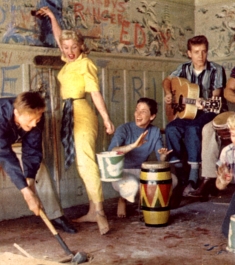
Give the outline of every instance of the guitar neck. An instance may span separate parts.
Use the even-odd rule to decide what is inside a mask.
[[[175,77],[171,79],[172,96],[172,100],[171,109],[172,107],[174,118],[176,114],[176,116],[182,119],[195,119],[197,112],[197,100],[203,108],[202,108],[204,112],[210,112],[219,113],[222,105],[221,97],[213,97],[210,99],[199,99],[200,93],[199,94],[200,89],[198,85],[193,83],[190,83],[187,79],[179,77]],[[194,105],[192,106],[186,106],[188,105]]]
[[[204,111],[215,112],[215,113],[219,113],[220,109],[221,109],[222,103],[221,97],[217,97],[213,99],[206,99],[208,100],[202,99],[201,98],[200,103],[203,107]],[[196,105],[196,99],[190,98],[186,98],[182,97],[181,100],[182,104],[185,104]]]
[[[185,104],[195,105],[196,103],[196,99],[188,98],[183,98],[183,99],[182,103]]]

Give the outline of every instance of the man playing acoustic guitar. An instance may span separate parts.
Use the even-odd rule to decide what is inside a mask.
[[[231,72],[224,91],[224,97],[226,101],[227,107],[227,111],[220,115],[214,120],[210,122],[203,127],[202,134],[202,151],[201,176],[202,180],[200,185],[197,190],[190,193],[189,195],[193,197],[200,197],[204,201],[208,200],[209,195],[216,194],[215,182],[216,178],[216,163],[219,158],[221,148],[229,144],[229,131],[226,125],[227,123],[227,119],[235,110],[235,66]],[[216,125],[216,120],[220,126],[217,133],[214,125]]]
[[[201,161],[201,151],[202,129],[204,125],[212,120],[216,115],[216,113],[203,110],[202,99],[207,100],[214,97],[218,97],[222,94],[222,90],[225,86],[226,82],[226,75],[223,67],[213,62],[209,62],[207,59],[209,43],[206,37],[201,35],[189,39],[187,45],[188,55],[191,61],[182,64],[174,71],[170,75],[164,79],[162,84],[164,89],[165,95],[164,102],[172,106],[174,98],[172,94],[175,88],[172,87],[172,78],[177,77],[187,79],[190,83],[199,85],[199,98],[196,99],[195,103],[198,109],[194,119],[180,118],[176,118],[170,122],[166,127],[166,142],[168,150],[174,150],[169,154],[170,163],[174,163],[175,167],[175,172],[178,179],[178,185],[175,189],[175,198],[174,207],[177,207],[180,203],[182,195],[187,196],[189,192],[195,190],[199,184],[199,164]],[[185,148],[187,153],[187,159],[190,166],[189,177],[182,163],[183,155]]]

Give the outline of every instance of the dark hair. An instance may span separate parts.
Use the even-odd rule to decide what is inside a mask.
[[[207,38],[203,35],[197,35],[199,36],[195,36],[189,39],[188,40],[187,45],[187,49],[190,50],[191,50],[192,46],[194,45],[198,45],[205,44],[207,52],[209,48],[209,44]]]
[[[21,114],[24,112],[33,113],[41,112],[45,110],[45,106],[46,107],[44,98],[41,96],[40,92],[36,91],[28,91],[22,93],[17,96],[13,104],[15,109]]]
[[[150,110],[151,115],[157,114],[158,109],[157,104],[157,102],[153,99],[145,97],[140,98],[137,102],[137,104],[140,103],[146,103],[148,106]]]

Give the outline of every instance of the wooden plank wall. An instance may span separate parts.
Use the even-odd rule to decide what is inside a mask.
[[[56,65],[41,67],[34,65],[34,58],[39,55],[48,56],[53,56],[57,60],[59,55],[57,49],[49,49],[33,47],[26,53],[22,46],[1,44],[1,54],[3,55],[0,61],[1,75],[0,74],[1,92],[1,97],[13,96],[23,91],[41,89],[46,91],[46,100],[47,104],[45,130],[44,131],[44,151],[46,164],[49,168],[63,207],[67,207],[88,202],[86,192],[83,184],[77,173],[76,169],[74,165],[65,173],[63,166],[63,151],[61,147],[59,136],[61,112],[61,102],[59,94],[59,85],[56,77],[58,73],[60,66]],[[133,120],[133,114],[138,98],[145,96],[156,99],[159,105],[159,110],[157,118],[153,123],[162,129],[166,123],[163,100],[162,79],[178,65],[180,61],[174,60],[144,57],[116,55],[111,54],[91,53],[90,58],[94,61],[98,68],[98,74],[100,82],[101,91],[104,97],[111,118],[116,127],[125,122]],[[11,182],[9,177],[0,172],[0,220],[19,217],[19,216],[32,214],[28,210],[19,192]],[[102,122],[99,116],[99,134],[97,142],[97,152],[107,150],[111,137],[106,135],[104,131]],[[105,198],[117,197],[117,193],[112,188],[110,183],[103,183],[104,194]],[[7,208],[5,202],[9,203]],[[18,198],[16,203],[14,198]]]

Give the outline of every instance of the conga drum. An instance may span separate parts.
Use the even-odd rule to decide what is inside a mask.
[[[231,111],[227,111],[220,114],[215,117],[212,122],[213,123],[213,127],[215,130],[219,139],[221,140],[221,145],[222,147],[227,145],[231,143],[230,137],[230,133],[227,125],[227,121],[228,117],[235,114],[235,112]]]
[[[155,227],[166,226],[168,222],[170,214],[170,208],[169,203],[172,192],[172,180],[170,170],[170,165],[168,162],[150,161],[142,163],[141,167],[140,182],[140,200],[141,208],[143,212],[144,221],[146,226]]]

